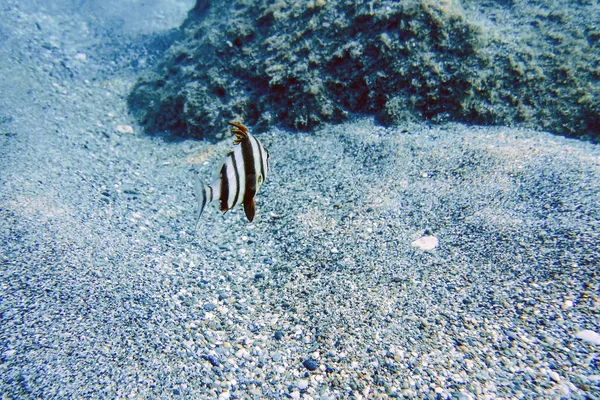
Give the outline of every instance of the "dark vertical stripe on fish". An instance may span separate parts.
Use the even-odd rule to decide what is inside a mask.
[[[250,185],[255,186],[256,179],[255,175],[256,173],[255,169],[253,149],[250,141],[247,137],[246,140],[244,140],[240,143],[242,147],[242,154],[244,163],[246,180],[246,187],[244,193],[244,202],[247,196],[254,196],[254,192],[250,189]],[[251,177],[254,176],[254,182],[251,182]]]
[[[232,207],[233,207],[237,204],[239,196],[240,188],[240,180],[237,163],[236,162],[235,152],[234,151],[231,155],[232,163],[235,177],[236,187],[235,195],[233,200]]]
[[[262,147],[258,140],[256,138],[252,137],[256,143],[259,154],[259,157],[261,169],[261,175],[264,182],[265,176],[265,172],[266,168],[264,164],[264,161],[262,151]]]
[[[229,184],[227,174],[227,163],[225,162],[222,167],[221,172],[221,184],[220,193],[221,206],[220,208],[222,212],[228,210],[228,201]]]

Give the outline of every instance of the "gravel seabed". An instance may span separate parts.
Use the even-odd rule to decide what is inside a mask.
[[[101,5],[64,1],[45,8],[42,2],[1,0],[0,47],[0,393],[1,398],[389,398],[600,398],[600,347],[581,331],[600,332],[600,150],[597,145],[534,131],[505,128],[411,124],[386,130],[367,118],[301,135],[274,129],[259,137],[271,154],[271,173],[257,198],[257,219],[248,224],[241,208],[223,215],[213,206],[206,211],[198,232],[194,233],[193,171],[209,180],[232,145],[230,139],[212,143],[144,135],[127,112],[125,99],[145,60],[152,58],[142,43],[170,36],[193,1],[105,2]],[[410,245],[424,236],[436,236],[440,245],[430,252]]]

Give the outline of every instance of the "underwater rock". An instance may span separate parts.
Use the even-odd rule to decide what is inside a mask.
[[[319,364],[315,361],[311,359],[308,359],[303,361],[303,365],[307,370],[311,371],[315,371],[319,366]]]
[[[242,121],[260,131],[275,125],[307,131],[324,122],[341,122],[353,114],[371,114],[384,124],[397,124],[407,120],[458,121],[481,124],[521,125],[573,136],[598,139],[600,130],[600,44],[600,17],[592,2],[578,2],[566,10],[554,2],[541,7],[530,2],[497,2],[448,0],[366,1],[346,0],[330,1],[256,0],[218,1],[198,0],[181,29],[181,39],[170,47],[154,70],[139,78],[128,99],[131,111],[148,132],[168,131],[177,135],[199,138],[217,138],[226,133],[224,120]]]
[[[590,330],[581,330],[583,331],[578,331],[575,335],[575,337],[584,341],[590,343],[597,345],[600,345],[600,334]]]

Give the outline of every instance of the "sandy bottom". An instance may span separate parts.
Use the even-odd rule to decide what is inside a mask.
[[[394,395],[421,398],[593,398],[600,395],[600,360],[594,334],[599,332],[600,148],[592,144],[534,131],[495,127],[407,125],[384,129],[366,118],[304,134],[273,130],[258,137],[272,154],[270,177],[257,197],[257,218],[248,224],[241,208],[222,215],[213,205],[204,214],[198,232],[193,232],[195,206],[191,178],[196,170],[207,182],[218,171],[223,156],[232,149],[231,139],[210,143],[145,135],[127,113],[125,99],[138,74],[150,63],[154,54],[143,45],[151,38],[168,38],[193,2],[157,1],[143,7],[135,1],[75,8],[67,1],[46,9],[33,2],[2,1],[0,37],[0,224],[0,395],[4,398],[56,397],[157,398],[387,398]]]

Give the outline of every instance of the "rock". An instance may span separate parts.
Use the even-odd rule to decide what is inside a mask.
[[[314,371],[318,369],[319,365],[318,363],[311,359],[308,359],[303,362],[303,366],[310,371]]]
[[[197,0],[197,12],[190,13],[181,30],[183,36],[166,53],[153,72],[141,77],[128,98],[130,108],[137,119],[152,132],[168,130],[182,136],[215,138],[225,132],[224,120],[238,119],[259,130],[267,130],[275,124],[288,128],[310,130],[325,122],[342,122],[355,113],[374,115],[383,124],[394,124],[424,119],[440,122],[451,120],[482,124],[521,124],[576,136],[598,136],[600,83],[594,78],[600,54],[587,44],[597,41],[597,31],[589,21],[594,12],[594,1],[583,2],[569,9],[569,24],[552,22],[564,12],[558,4],[548,5],[548,10],[530,10],[525,2],[509,2],[514,18],[495,19],[495,14],[504,12],[503,2],[490,2],[476,14],[456,1],[382,1],[376,7],[372,1],[327,1],[323,7],[308,7],[294,0],[281,0],[267,6],[257,1],[238,2]],[[527,27],[533,25],[540,35],[530,35]],[[481,23],[487,18],[494,19],[494,24]]]
[[[16,354],[16,350],[12,349],[13,350],[8,350],[4,352],[4,355],[7,359],[12,357]]]
[[[305,390],[308,386],[309,384],[308,380],[302,379],[300,380],[299,380],[297,385],[300,390]]]
[[[575,337],[584,341],[590,343],[597,345],[600,345],[600,334],[590,330],[583,330],[576,333]]]
[[[461,400],[472,400],[473,398],[469,393],[463,392],[459,392],[458,395],[458,399]]]
[[[212,355],[203,355],[202,358],[210,362],[212,366],[218,367],[220,364],[217,357],[216,357]]]

